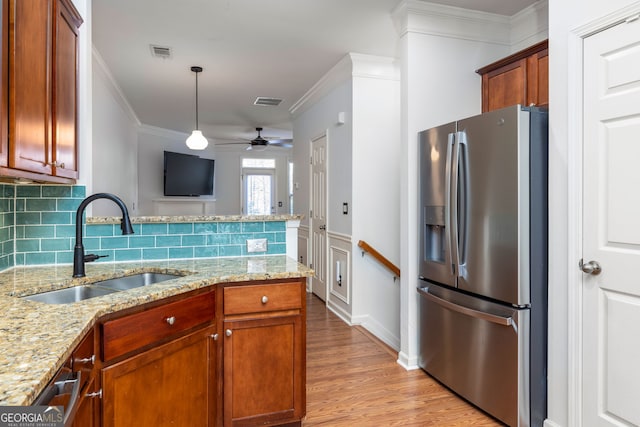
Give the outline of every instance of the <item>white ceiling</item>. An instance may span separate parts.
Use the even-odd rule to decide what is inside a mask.
[[[291,138],[290,107],[348,52],[396,57],[398,37],[389,14],[399,0],[92,0],[92,36],[94,45],[139,119],[144,124],[188,133],[195,127],[195,75],[189,68],[194,65],[202,66],[204,70],[199,76],[199,127],[208,138],[217,140],[255,137],[255,126],[264,126],[263,136]],[[536,0],[433,0],[431,2],[511,16]],[[168,46],[174,54],[169,60],[152,57],[150,45]],[[259,96],[282,98],[283,102],[277,107],[254,106],[253,101]]]

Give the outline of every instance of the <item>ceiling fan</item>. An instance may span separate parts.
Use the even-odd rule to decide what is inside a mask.
[[[254,139],[250,140],[246,140],[246,142],[239,142],[242,144],[250,144],[245,150],[251,150],[260,151],[265,149],[269,146],[273,146],[285,148],[292,148],[292,139],[287,139],[265,138],[260,135],[263,129],[262,127],[256,127],[257,135]],[[234,145],[239,143],[222,143],[221,145]]]

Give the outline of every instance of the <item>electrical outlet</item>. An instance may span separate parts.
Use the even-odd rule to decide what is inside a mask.
[[[246,240],[247,248],[247,252],[249,253],[266,252],[267,250],[267,241],[266,237],[261,239],[248,239]]]

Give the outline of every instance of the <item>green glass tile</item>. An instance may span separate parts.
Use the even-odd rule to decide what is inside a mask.
[[[8,240],[11,239],[11,228],[7,227],[4,227],[0,228],[0,242],[3,242]]]
[[[115,250],[115,261],[136,261],[142,259],[142,249],[124,249],[120,250]]]
[[[132,224],[132,228],[134,232],[135,235],[141,235],[142,233],[142,225],[140,224]],[[121,230],[119,227],[120,227],[118,224],[118,230],[122,231]]]
[[[25,254],[23,253],[18,253],[14,254],[14,262],[16,266],[19,265],[25,265]]]
[[[222,223],[218,223],[218,232],[221,233],[240,233],[241,231],[241,227],[240,223],[224,222],[220,222]]]
[[[59,252],[56,252],[56,264],[72,264],[73,262],[73,251],[63,251]]]
[[[16,212],[24,211],[25,209],[25,199],[16,199],[15,204],[15,208]]]
[[[42,239],[40,243],[41,243],[41,251],[65,251],[71,250],[72,244],[70,239],[66,238],[61,238],[59,239]]]
[[[90,236],[114,236],[114,225],[110,224],[93,224],[85,226],[85,235]],[[118,226],[118,232],[120,231]]]
[[[12,211],[11,210],[11,204],[12,200],[8,199],[0,199],[0,212],[4,213]]]
[[[17,185],[16,188],[16,197],[25,197],[29,198],[36,197],[41,197],[41,185]]]
[[[253,234],[245,233],[241,233],[239,234],[233,234],[229,235],[229,244],[246,245],[246,240],[248,239],[252,239],[254,238]]]
[[[144,235],[163,235],[167,234],[168,228],[167,224],[142,224],[142,229],[141,234]]]
[[[75,237],[76,231],[76,227],[73,225],[56,225],[56,232],[55,237]]]
[[[182,246],[205,246],[206,236],[202,235],[186,235],[182,237]]]
[[[194,250],[194,257],[198,258],[202,258],[217,257],[219,253],[219,248],[216,246],[210,246],[206,247],[195,247]]]
[[[36,265],[51,264],[55,264],[56,256],[55,252],[30,252],[25,254],[25,265]]]
[[[15,186],[13,185],[4,185],[4,189],[3,193],[4,197],[9,198],[13,198],[15,195]]]
[[[218,247],[219,251],[218,250],[218,255],[222,257],[223,256],[240,256],[242,253],[242,246],[240,245],[224,245]]]
[[[193,258],[194,249],[191,247],[182,247],[180,248],[169,248],[169,259],[184,259]]]
[[[82,200],[83,199],[77,198],[66,198],[64,199],[57,199],[57,211],[66,211],[75,213],[77,210]]]
[[[25,226],[15,226],[15,234],[14,238],[24,238],[25,236]]]
[[[52,197],[56,198],[71,197],[72,193],[71,186],[59,185],[43,185],[42,188],[42,197]]]
[[[101,239],[98,237],[84,237],[82,242],[83,246],[85,249],[85,251],[93,251],[98,250],[100,249],[100,245]],[[75,238],[71,240],[73,246],[74,245],[75,245]]]
[[[144,260],[151,260],[168,259],[168,248],[150,248],[148,249],[142,249],[142,256]]]
[[[40,239],[17,239],[15,242],[15,247],[17,252],[35,252],[40,251]]]
[[[14,252],[14,242],[15,241],[11,240],[2,243],[2,253],[5,254],[10,254]]]
[[[42,224],[54,224],[59,225],[72,224],[72,216],[70,212],[43,212],[41,215],[41,220]]]
[[[41,225],[41,216],[40,212],[17,212],[15,216],[15,220],[17,225]]]
[[[101,249],[114,249],[129,248],[129,237],[101,237]]]
[[[10,226],[14,225],[14,214],[12,213],[4,213],[6,214],[2,214],[2,221],[4,226]]]
[[[56,211],[57,207],[57,203],[56,199],[47,199],[43,198],[37,199],[38,198],[31,199],[27,198],[26,201],[25,210],[34,212],[35,211],[41,212],[42,211]]]
[[[282,221],[268,221],[270,222],[265,222],[265,231],[271,231],[273,232],[278,231],[282,231],[286,232],[286,222]]]
[[[249,232],[263,232],[265,229],[264,222],[245,222],[241,223],[241,230],[246,233]]]
[[[156,237],[155,247],[173,247],[180,246],[183,239],[179,236],[171,235],[169,236],[160,236]],[[152,245],[147,245],[150,246],[154,246]]]
[[[72,197],[76,198],[80,198],[84,199],[86,196],[86,187],[84,186],[73,186],[71,189],[72,193]]]
[[[10,260],[13,259],[9,256],[1,256],[0,259],[0,271],[6,270],[7,269],[12,266]]]
[[[194,224],[192,223],[170,223],[168,226],[168,234],[193,234]]]
[[[281,243],[286,243],[286,239],[287,237],[286,232],[276,232],[275,235],[275,241]]]
[[[276,244],[272,244],[268,245],[268,247],[267,254],[271,255],[282,254],[286,254],[286,246],[287,245],[278,243]]]
[[[155,247],[156,243],[156,238],[152,236],[139,236],[133,235],[129,237],[129,248],[144,248]]]
[[[25,228],[24,235],[25,238],[40,238],[55,237],[55,226],[51,225],[27,225],[23,227]]]
[[[230,237],[234,235],[226,234],[213,234],[211,235],[207,235],[206,238],[206,244],[209,245],[222,245],[229,244],[230,242]]]
[[[206,234],[217,233],[218,229],[218,223],[194,223],[194,234]]]

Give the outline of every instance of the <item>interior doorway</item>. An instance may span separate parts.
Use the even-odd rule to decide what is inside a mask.
[[[327,267],[327,196],[327,138],[325,134],[311,141],[311,169],[310,212],[311,266],[315,271],[315,275],[312,279],[312,292],[326,302],[327,298],[327,285],[326,281]]]

